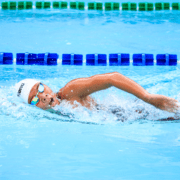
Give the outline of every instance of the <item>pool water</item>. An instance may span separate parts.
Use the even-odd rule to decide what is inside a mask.
[[[56,66],[19,66],[15,65],[0,65],[0,72],[0,179],[25,179],[29,180],[36,179],[98,179],[142,180],[147,179],[171,179],[178,180],[180,176],[180,120],[180,114],[176,115],[159,110],[129,94],[114,88],[95,93],[91,96],[99,103],[103,105],[107,110],[91,111],[82,107],[74,110],[66,101],[54,109],[59,113],[53,113],[22,103],[15,97],[14,84],[25,78],[36,78],[49,86],[56,92],[72,79],[82,77],[87,77],[97,74],[117,71],[136,81],[151,93],[160,94],[175,98],[180,101],[180,65],[172,66],[135,67],[131,65],[126,67],[112,67],[64,66],[60,64]],[[64,53],[80,53],[84,55],[90,53],[131,53],[150,53],[154,54],[163,53],[176,54],[180,57],[179,41],[180,37],[180,17],[178,11],[142,12],[115,12],[79,11],[65,10],[61,11],[51,10],[5,11],[0,11],[0,52],[13,52],[14,55],[21,52],[42,53],[47,52],[58,53],[60,57]],[[176,121],[163,121],[169,117],[177,117]],[[117,113],[118,108],[123,109],[122,113]],[[140,109],[142,113],[135,111]]]
[[[0,42],[1,52],[11,52],[15,54],[22,52],[36,53],[47,52],[54,52],[61,55],[64,53],[79,53],[85,55],[85,54],[102,53],[106,54],[113,53],[130,53],[131,55],[135,53],[141,53],[162,54],[166,53],[173,54],[177,54],[180,58],[179,40],[180,42],[180,11],[172,11],[136,12],[118,11],[109,12],[87,11],[65,10],[48,9],[50,10],[40,10],[32,9],[34,10],[0,11],[0,19],[1,25],[0,34],[1,40]]]

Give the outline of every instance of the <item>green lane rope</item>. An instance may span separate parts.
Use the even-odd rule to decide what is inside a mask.
[[[99,2],[92,2],[88,3],[88,10],[103,10],[103,3]]]
[[[29,1],[19,1],[18,4],[18,8],[19,10],[28,9],[32,9],[33,7],[33,3]]]
[[[64,2],[53,2],[53,8],[58,9],[67,9],[68,5],[68,3],[63,1]]]
[[[85,6],[85,3],[83,2],[70,2],[70,9],[73,9],[84,10]]]
[[[145,2],[146,3],[142,2],[142,4],[140,1],[139,6],[139,11],[153,11],[154,9],[153,3],[149,3]]]
[[[173,2],[170,7],[170,3],[166,2],[167,3],[161,2],[152,3],[144,2],[135,3],[131,2],[125,2],[121,3],[121,7],[119,2],[105,2],[104,4],[101,2],[89,2],[86,7],[84,2],[73,1],[75,2],[69,2],[69,6],[68,7],[68,2],[62,1],[56,1],[52,2],[46,1],[38,1],[36,2],[35,3],[35,8],[38,9],[45,9],[49,8],[60,9],[68,9],[68,8],[72,9],[83,10],[87,9],[90,10],[95,10],[104,11],[102,10],[109,11],[115,11],[119,10],[126,11],[138,11],[136,10],[143,11],[150,11],[157,10],[155,11],[164,10],[180,10],[180,2]],[[4,10],[16,10],[16,9],[20,10],[27,9],[34,9],[33,2],[29,1],[21,1],[17,2],[13,1],[8,1],[10,2],[2,2],[0,7]]]
[[[16,2],[2,2],[2,9],[16,10],[16,6],[17,6]]]
[[[132,3],[128,2],[126,3],[122,3],[122,10],[133,10],[134,11],[135,10],[136,12],[137,8],[136,5],[137,7],[136,3]]]
[[[172,3],[172,10],[180,10],[180,3]]]
[[[119,3],[111,2],[105,2],[105,11],[118,10],[120,9],[120,4]]]
[[[155,10],[170,10],[170,3],[155,3]]]
[[[36,2],[36,8],[39,9],[46,9],[51,7],[51,2],[45,2],[47,1],[43,2]]]

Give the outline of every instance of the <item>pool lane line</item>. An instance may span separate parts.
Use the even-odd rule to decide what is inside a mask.
[[[62,59],[57,59],[57,64],[61,64],[63,67],[62,63]],[[81,66],[86,66],[86,59],[83,59],[83,65]],[[16,65],[16,58],[13,59],[13,64]],[[130,65],[133,65],[133,61],[131,58],[130,63]],[[157,62],[157,60],[152,61],[154,62],[154,65],[152,66],[155,66]],[[109,66],[109,61],[107,58],[107,66]],[[179,61],[178,59],[177,64],[180,64],[180,60]],[[73,65],[72,64],[72,66],[73,66]],[[119,66],[119,65],[118,64],[118,66]]]
[[[64,65],[83,65],[83,61],[88,67],[88,65],[93,66],[93,65],[98,66],[105,66],[108,64],[111,66],[129,66],[133,61],[133,66],[153,66],[154,64],[161,65],[177,65],[178,61],[178,59],[177,54],[167,54],[169,53],[161,54],[156,54],[158,55],[143,53],[135,54],[119,53],[101,54],[97,53],[93,54],[86,54],[84,57],[83,54],[77,54],[71,53],[67,54],[62,54],[62,58],[60,58],[60,55],[56,53],[48,53],[50,52],[42,53],[31,53],[27,52],[23,53],[16,53],[16,58],[13,59],[13,53],[4,52],[0,52],[0,64],[13,64],[13,60],[17,65],[56,65],[61,62],[63,66]]]
[[[19,2],[14,1],[11,1],[7,2],[2,2],[1,5],[0,9],[7,10],[18,10],[37,9],[57,9],[61,10],[62,9],[87,10],[91,10],[110,11],[137,11],[152,11],[171,10],[180,10],[180,2],[171,2],[173,3],[165,2],[157,2],[153,3],[149,2],[141,2],[137,3],[129,2],[121,2],[123,3],[115,2],[88,2],[88,6],[85,5],[85,2],[69,2],[69,4],[65,1],[54,2],[44,1],[36,1],[34,6],[33,2],[29,1],[17,1]],[[55,3],[59,3],[59,7],[53,4]],[[66,3],[66,5],[62,7],[62,3]]]

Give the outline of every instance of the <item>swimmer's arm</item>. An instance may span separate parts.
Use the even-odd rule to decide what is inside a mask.
[[[89,77],[90,78],[82,78],[76,79],[70,82],[63,88],[64,94],[68,95],[70,97],[75,96],[84,97],[89,95],[95,92],[106,89],[113,86],[117,88],[132,94],[141,99],[145,101],[146,101],[146,99],[149,94],[147,91],[138,84],[132,80],[121,74],[117,72],[112,72],[114,73],[101,74]]]
[[[123,75],[119,73],[115,72],[111,74],[110,75],[110,85],[118,88],[134,95],[144,101],[162,110],[165,110],[171,112],[177,112],[179,106],[177,103],[178,101],[172,98],[167,97],[162,95],[155,94],[151,94],[148,92],[142,87],[134,81]]]
[[[106,89],[113,86],[117,88],[132,94],[144,101],[160,109],[173,112],[175,111],[173,110],[178,108],[176,100],[162,95],[157,95],[148,93],[146,90],[134,81],[123,75],[117,72],[113,72],[113,73],[102,74],[93,76],[88,78],[82,78],[76,79],[68,83],[63,89],[64,93],[62,94],[66,94],[66,98],[68,99],[68,97],[71,98],[74,96],[82,98],[87,96],[95,92]]]

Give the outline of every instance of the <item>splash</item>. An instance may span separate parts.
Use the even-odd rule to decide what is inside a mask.
[[[78,105],[75,109],[71,104],[66,101],[63,102],[59,105],[54,108],[55,111],[60,112],[64,115],[70,115],[71,118],[73,118],[77,119],[82,122],[105,123],[123,122],[127,121],[146,120],[165,120],[170,117],[176,118],[177,120],[177,114],[166,112],[158,109],[149,104],[146,103],[139,99],[131,98],[132,97],[123,98],[119,96],[115,95],[109,95],[102,99],[101,101],[99,98],[98,103],[99,105],[94,108],[95,109],[90,110],[82,106],[76,102]]]
[[[176,119],[180,117],[180,115],[175,114],[162,111],[156,108],[151,105],[146,103],[139,99],[135,98],[131,96],[122,96],[122,94],[117,94],[108,92],[106,95],[99,98],[96,97],[98,105],[91,110],[87,109],[76,102],[78,106],[75,108],[69,103],[66,101],[62,101],[61,105],[58,105],[49,111],[45,111],[33,106],[20,102],[14,93],[14,87],[4,87],[6,86],[0,88],[0,113],[3,115],[10,116],[18,120],[38,120],[42,119],[59,121],[72,122],[72,121],[76,122],[97,124],[101,124],[125,122],[131,122],[139,120],[146,120],[153,121],[166,119],[172,117]],[[176,99],[180,99],[180,95],[178,95]]]

